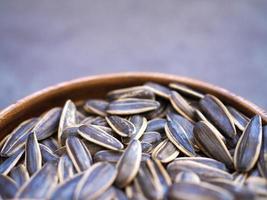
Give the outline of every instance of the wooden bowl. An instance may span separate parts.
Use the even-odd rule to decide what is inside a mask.
[[[119,88],[142,84],[148,81],[152,81],[166,85],[171,82],[178,82],[184,84],[202,92],[213,94],[229,105],[233,106],[244,113],[248,116],[251,117],[256,114],[262,115],[263,123],[267,123],[267,113],[263,110],[247,100],[219,87],[200,81],[194,79],[166,74],[147,72],[149,73],[125,73],[91,76],[62,83],[42,90],[24,98],[16,103],[9,106],[0,113],[0,140],[21,122],[31,117],[39,115],[46,110],[55,106],[62,106],[67,99],[71,99],[75,101],[84,100],[88,98],[95,98],[104,97],[107,91],[114,89]]]

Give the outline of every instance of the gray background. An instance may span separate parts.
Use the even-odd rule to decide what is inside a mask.
[[[183,1],[175,0],[171,1],[153,0],[131,1],[122,0],[118,1],[109,0],[103,1],[87,1],[46,0],[42,1],[30,0],[0,0],[0,109],[31,93],[48,86],[67,80],[83,76],[114,72],[137,71],[155,71],[187,76],[213,83],[225,88],[252,101],[262,107],[267,108],[267,10],[267,1],[253,0],[217,0],[195,1],[189,0]]]

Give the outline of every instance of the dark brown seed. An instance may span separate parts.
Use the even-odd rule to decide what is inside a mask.
[[[223,141],[219,136],[220,134],[216,128],[214,127],[209,123],[204,121],[200,121],[195,125],[194,130],[194,134],[196,138],[196,139],[201,145],[200,149],[206,154],[210,156],[219,161],[223,162],[227,167],[232,168],[233,163],[231,155]]]
[[[47,138],[57,131],[60,118],[62,110],[61,108],[53,108],[44,114],[35,126],[32,131],[35,132],[37,139],[40,140]]]
[[[258,164],[258,168],[260,172],[263,177],[267,178],[267,125],[266,125],[264,126],[263,127],[263,131],[262,144],[259,157]]]
[[[37,171],[41,169],[42,165],[42,157],[38,141],[37,142],[37,138],[34,132],[33,132],[30,134],[29,135],[25,145],[25,164],[28,171],[30,175],[34,174]]]
[[[117,174],[117,170],[116,169],[113,165],[106,162],[100,162],[93,165],[87,170],[82,178],[78,184],[75,191],[75,199],[88,199],[90,196],[90,199],[95,199],[98,197],[112,185],[115,179]]]
[[[214,96],[210,95],[205,95],[205,97],[204,98],[200,100],[200,106],[202,110],[205,114],[226,137],[228,137],[233,138],[236,134],[236,130],[234,124],[233,118],[232,117],[228,110],[220,100]]]
[[[188,156],[195,156],[196,154],[192,145],[187,135],[182,127],[178,124],[174,122],[170,121],[169,120],[165,126],[165,131],[168,138],[178,149]]]
[[[15,195],[18,189],[18,187],[14,181],[10,178],[7,176],[0,174],[0,196],[2,200],[2,198],[5,199],[10,199],[14,198]]]
[[[109,103],[107,101],[94,99],[91,99],[87,101],[86,102],[84,105],[84,110],[89,113],[92,114],[96,114],[102,116],[106,116],[107,114],[106,115],[106,110],[108,106]]]
[[[136,130],[134,124],[131,122],[130,121],[118,116],[109,116],[105,118],[111,128],[119,135],[123,137],[129,137],[133,135],[134,134]]]
[[[187,119],[191,121],[194,121],[195,111],[193,107],[178,93],[174,91],[171,92],[170,101],[174,109],[180,114]]]
[[[108,107],[107,111],[109,114],[118,115],[128,115],[141,113],[157,109],[160,105],[159,102],[155,101],[156,100],[142,99],[138,99],[130,98],[128,99],[124,99],[116,100],[110,103]]]
[[[137,140],[133,139],[124,152],[121,157],[117,164],[117,166],[118,174],[115,182],[117,186],[122,187],[124,187],[132,181],[135,177],[138,172],[141,161],[142,151],[140,142]]]
[[[204,97],[204,95],[184,85],[177,83],[170,83],[169,86],[174,89],[181,93],[182,94],[189,97],[193,98],[200,99]]]
[[[114,137],[110,135],[104,131],[91,125],[92,126],[81,125],[78,130],[79,134],[85,139],[89,141],[104,147],[108,148],[112,150],[119,150],[123,149],[123,144],[118,140]]]
[[[84,171],[90,167],[93,161],[91,155],[89,151],[83,142],[78,138],[74,136],[70,136],[72,137],[67,138],[66,143],[67,151],[70,158],[77,172],[79,172]]]
[[[250,120],[250,121],[246,127],[239,140],[236,147],[234,157],[234,163],[236,170],[242,172],[246,172],[252,169],[255,165],[259,157],[262,141],[262,128],[261,117],[257,115]]]

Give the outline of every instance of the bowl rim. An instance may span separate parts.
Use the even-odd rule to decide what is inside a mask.
[[[156,79],[160,82],[176,82],[181,83],[193,88],[200,90],[207,91],[211,93],[232,105],[236,105],[242,111],[249,116],[257,114],[261,116],[263,123],[267,124],[267,112],[263,109],[251,102],[242,97],[231,92],[216,85],[202,81],[196,79],[183,76],[162,73],[154,72],[125,72],[123,73],[113,73],[97,75],[87,76],[81,78],[77,78],[69,81],[65,81],[45,88],[31,94],[23,98],[3,109],[0,113],[0,126],[8,120],[16,110],[20,110],[22,108],[28,103],[33,100],[37,101],[42,98],[45,94],[55,94],[59,91],[66,87],[73,88],[84,83],[93,82],[98,82],[109,81],[113,79],[127,78],[138,79]]]

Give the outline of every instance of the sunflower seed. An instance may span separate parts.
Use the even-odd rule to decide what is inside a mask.
[[[262,199],[266,199],[267,197],[267,182],[265,178],[259,177],[251,177],[246,180],[246,185],[250,190],[255,192],[258,196],[260,196],[265,197]]]
[[[235,124],[238,128],[239,130],[244,131],[245,128],[249,121],[249,119],[241,113],[234,108],[230,106],[226,107],[228,108],[228,110],[232,116]]]
[[[196,183],[200,183],[200,179],[198,175],[195,173],[191,171],[183,171],[179,173],[178,173],[175,178],[174,182],[176,183],[183,182]]]
[[[117,174],[117,172],[116,168],[112,165],[108,163],[104,162],[100,162],[93,165],[87,170],[77,186],[74,195],[75,199],[88,199],[89,196],[91,200],[92,199],[96,199],[98,197],[111,186],[115,179]]]
[[[218,200],[234,200],[234,198],[232,194],[226,190],[216,186],[206,183],[193,183],[185,182],[187,183],[181,182],[183,183],[176,183],[171,186],[169,192],[169,198],[172,199],[180,199],[187,200],[194,199],[203,200],[207,199]]]
[[[76,111],[76,107],[74,103],[70,100],[67,100],[65,104],[63,109],[62,112],[59,123],[58,130],[58,140],[61,145],[65,143],[65,141],[61,139],[63,134],[64,129],[66,129],[68,127],[72,127],[76,125],[77,124]]]
[[[60,159],[59,158],[56,153],[53,153],[51,149],[48,149],[50,148],[42,144],[39,144],[40,149],[42,156],[42,162],[44,163],[52,161],[56,162]]]
[[[120,159],[117,164],[118,174],[115,182],[117,186],[122,187],[124,187],[132,181],[135,177],[138,172],[141,160],[142,151],[140,142],[139,141],[134,139],[131,142],[128,146],[125,151],[122,155]]]
[[[182,127],[178,124],[171,121],[168,121],[166,125],[165,126],[165,131],[168,138],[179,150],[188,156],[195,156],[196,154],[192,145],[187,135]]]
[[[97,200],[112,200],[114,199],[116,195],[116,191],[115,191],[114,187],[110,187],[98,197]]]
[[[5,160],[0,164],[0,174],[7,175],[14,166],[15,166],[22,156],[24,152],[25,151],[21,149],[19,150]]]
[[[172,142],[171,142],[167,139],[166,139],[163,141],[154,148],[152,154],[152,158],[156,160],[157,159],[161,161],[163,163],[167,163],[175,159],[179,154],[180,153],[178,149],[174,146]]]
[[[180,114],[187,119],[191,121],[194,121],[195,111],[193,107],[191,107],[189,103],[178,93],[174,91],[171,92],[170,101],[174,109]]]
[[[79,172],[83,171],[87,169],[91,166],[92,162],[92,158],[90,153],[89,151],[83,142],[78,138],[74,136],[70,137],[68,137],[66,141],[66,145],[68,154],[77,172]]]
[[[57,187],[51,196],[50,200],[57,200],[59,199],[70,200],[74,199],[74,193],[77,185],[83,176],[83,173],[80,173],[72,177],[66,181],[57,186]]]
[[[112,150],[118,150],[123,149],[123,144],[118,140],[104,131],[98,128],[91,126],[81,125],[78,130],[79,134],[85,139],[89,141],[97,144],[104,147],[108,148]]]
[[[59,145],[56,139],[51,137],[50,137],[46,139],[41,141],[42,144],[49,147],[53,152],[57,150],[59,147]]]
[[[6,156],[10,156],[15,153],[18,149],[23,148],[24,145],[27,138],[30,133],[30,132],[37,122],[38,120],[38,118],[32,118],[28,120],[24,122],[23,122],[15,129],[10,133],[10,137],[8,137],[2,147],[1,151],[1,155]]]
[[[168,99],[170,95],[171,92],[170,89],[162,85],[152,82],[147,82],[145,85],[145,87],[152,91],[153,92],[157,95],[161,97],[166,98]]]
[[[112,129],[119,135],[123,137],[128,137],[132,136],[135,132],[136,131],[135,127],[133,123],[123,118],[116,116],[110,116],[106,117],[106,120]]]
[[[22,186],[25,182],[29,180],[29,176],[28,171],[27,171],[25,166],[21,164],[17,165],[19,166],[13,168],[10,172],[10,176],[16,183],[18,187]]]
[[[114,186],[115,192],[115,200],[128,200],[127,196],[125,195],[124,191],[121,190],[115,187]]]
[[[96,114],[102,116],[106,116],[107,114],[106,115],[106,110],[108,106],[109,103],[108,102],[103,100],[92,99],[85,102],[84,107],[83,107],[85,111],[91,114]]]
[[[157,109],[160,105],[158,101],[146,99],[140,99],[130,98],[128,99],[124,99],[116,100],[110,103],[108,107],[107,111],[109,114],[120,115],[128,115],[141,113]]]
[[[14,198],[14,196],[16,193],[18,189],[18,187],[14,181],[10,178],[8,176],[2,175],[0,173],[0,197],[6,199],[10,199]]]
[[[122,152],[111,150],[101,150],[103,151],[98,151],[94,156],[94,161],[97,162],[106,161],[112,163],[117,163],[121,157],[122,156]]]
[[[246,172],[252,169],[256,163],[258,159],[260,152],[262,141],[262,132],[261,117],[257,115],[256,116],[252,118],[246,127],[236,146],[234,157],[234,164],[237,171]]]
[[[158,108],[148,112],[144,113],[144,115],[147,119],[151,120],[149,119],[159,118],[163,118],[165,117],[168,110],[170,106],[169,106],[168,102],[164,99],[158,98],[157,101],[159,104]]]
[[[167,119],[158,118],[157,119],[153,119],[148,122],[147,125],[146,131],[148,132],[155,131],[160,132],[164,132],[164,128],[167,121],[165,120]]]
[[[259,157],[258,162],[258,168],[260,172],[263,177],[267,178],[267,127],[266,125],[263,127],[263,131],[262,144]]]
[[[161,141],[162,138],[160,133],[153,131],[155,132],[145,132],[142,137],[141,140],[141,142],[144,142],[152,144],[156,144]]]
[[[200,106],[203,111],[208,118],[215,124],[218,129],[222,131],[223,134],[227,137],[233,138],[236,134],[236,131],[232,117],[228,110],[220,100],[214,96],[210,95],[205,95],[205,97],[204,98],[200,100]]]
[[[153,145],[149,143],[145,142],[141,142],[141,148],[143,153],[150,153],[153,149]]]
[[[107,97],[111,100],[119,99],[132,98],[149,99],[155,99],[154,93],[147,89],[146,87],[142,86],[135,86],[137,87],[132,87],[120,89],[115,90],[108,92]]]
[[[66,146],[61,146],[63,147],[59,147],[56,151],[52,152],[57,156],[61,156],[67,153],[67,151]],[[48,148],[49,150],[49,147]]]
[[[184,94],[186,96],[193,98],[200,99],[204,97],[204,95],[184,85],[177,83],[170,83],[169,85],[171,88],[176,90],[182,94]]]
[[[37,139],[40,140],[47,138],[53,134],[58,128],[59,121],[61,114],[62,109],[60,108],[53,108],[43,115],[36,125],[35,126],[32,131],[35,132]]]
[[[61,156],[58,163],[58,174],[59,182],[63,182],[73,176],[75,172],[74,169],[74,167],[71,160],[67,154],[65,154]]]
[[[221,138],[219,137],[220,133],[209,123],[204,121],[200,121],[195,125],[194,130],[194,134],[196,138],[196,139],[201,145],[202,149],[200,150],[204,150],[204,154],[205,153],[219,161],[225,163],[227,167],[232,168],[233,163],[231,155]]]
[[[56,185],[57,183],[57,167],[56,163],[52,162],[45,164],[42,169],[37,172],[31,177],[29,181],[24,184],[23,185],[19,190],[16,195],[16,198],[30,198],[43,199],[47,199],[49,198],[52,191]]]
[[[34,174],[37,171],[41,169],[42,165],[42,157],[39,145],[37,139],[36,134],[33,132],[30,134],[29,135],[25,145],[25,164],[28,171],[30,175]]]

